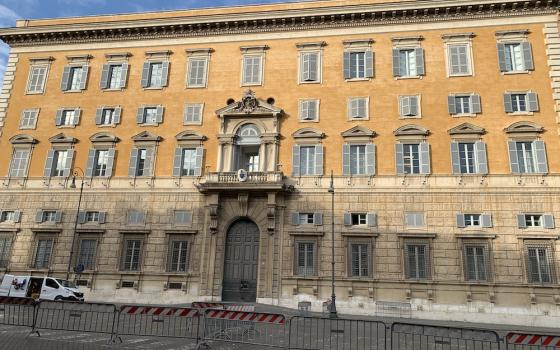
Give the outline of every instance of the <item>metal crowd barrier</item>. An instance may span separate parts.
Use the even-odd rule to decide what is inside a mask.
[[[0,324],[7,325],[33,327],[35,319],[35,300],[31,298],[0,297]]]
[[[219,341],[281,348],[286,348],[286,319],[284,315],[279,314],[237,311],[218,309],[206,309],[204,315],[205,324],[203,338],[204,341]]]
[[[324,349],[335,350],[339,349],[368,350],[372,349],[377,350],[386,349],[386,343],[387,327],[383,322],[340,318],[335,319],[311,317],[294,316],[289,321],[289,329],[288,333],[289,339],[289,349],[311,349],[320,350]]]
[[[399,350],[403,349],[412,350],[426,350],[430,349],[447,350],[453,350],[457,349],[466,350],[500,350],[501,341],[499,336],[496,332],[487,330],[463,328],[432,326],[404,323],[393,323],[391,327],[391,350]]]
[[[114,334],[117,311],[116,306],[112,304],[47,301],[40,301],[37,305],[36,319],[31,332],[40,335],[40,330],[50,330],[73,331],[89,333],[110,334],[109,342],[114,339]]]
[[[509,332],[506,337],[506,342],[507,350],[556,350],[560,349],[560,335],[535,334],[531,334],[518,332]]]
[[[200,328],[202,324],[200,314],[197,309],[162,306],[150,306],[122,305],[118,317],[118,324],[115,333],[119,336],[127,335],[134,336],[141,336],[164,337],[199,339]]]

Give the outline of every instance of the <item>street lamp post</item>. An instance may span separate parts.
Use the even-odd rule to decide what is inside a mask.
[[[72,266],[72,261],[74,253],[75,247],[75,240],[77,231],[77,227],[78,223],[83,191],[84,185],[84,180],[85,176],[83,170],[77,167],[73,172],[72,181],[70,188],[76,189],[76,177],[80,177],[81,182],[80,189],[78,204],[75,219],[74,228],[72,236],[72,242],[69,259],[67,269],[66,280],[69,280],[69,278]]]
[[[337,318],[336,300],[335,287],[335,239],[334,206],[334,200],[335,192],[334,187],[333,172],[331,169],[331,175],[330,186],[328,191],[331,195],[331,240],[332,238],[331,252],[332,278],[331,282],[332,286],[331,303],[329,313],[329,317],[333,319]]]

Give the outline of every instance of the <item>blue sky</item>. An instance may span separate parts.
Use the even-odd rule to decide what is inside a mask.
[[[289,2],[286,0],[142,0],[138,1],[120,0],[0,0],[0,27],[14,27],[16,19],[23,18],[28,19],[79,16],[103,14],[138,12],[208,7],[255,4],[282,2]],[[9,47],[0,40],[0,89],[2,84],[7,59],[9,51]]]

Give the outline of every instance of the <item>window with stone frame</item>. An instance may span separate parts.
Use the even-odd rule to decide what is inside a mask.
[[[9,176],[11,177],[22,178],[27,177],[28,168],[31,152],[31,148],[14,148],[12,155],[12,159],[10,163]]]
[[[350,237],[348,240],[348,249],[347,253],[348,261],[347,259],[348,273],[349,277],[371,277],[372,275],[373,247],[371,239],[356,238]]]
[[[398,138],[395,147],[396,173],[399,175],[418,174],[426,175],[431,173],[431,168],[430,145],[427,141],[427,137],[430,132],[424,127],[417,125],[408,124],[400,127],[394,131],[394,135]]]
[[[46,85],[47,78],[49,71],[50,67],[50,63],[45,62],[35,63],[32,61],[27,82],[26,89],[26,94],[40,94],[44,93]],[[39,60],[36,62],[43,61],[47,61],[45,60]]]
[[[194,56],[188,58],[187,87],[190,88],[203,88],[207,86],[207,76],[208,72],[209,56],[205,57]]]
[[[80,124],[81,110],[78,108],[60,108],[57,112],[55,119],[55,125],[58,127],[74,127]]]
[[[492,280],[491,271],[490,251],[488,242],[480,241],[469,239],[463,239],[463,264],[465,281],[472,282],[486,282]]]
[[[37,124],[38,117],[40,109],[36,108],[34,109],[26,109],[22,111],[21,116],[19,127],[21,129],[35,129]]]
[[[322,62],[321,55],[321,51],[301,51],[299,55],[300,63],[300,72],[299,83],[319,83],[321,80],[321,66]]]
[[[34,241],[34,248],[32,258],[31,267],[37,269],[49,269],[52,263],[53,253],[54,252],[53,248],[55,243],[55,239],[54,235],[44,234],[37,234]]]
[[[319,122],[319,117],[320,101],[317,99],[307,99],[299,101],[299,117],[300,121],[305,122]]]
[[[191,242],[190,238],[186,235],[170,235],[168,242],[168,252],[167,271],[170,272],[183,273],[188,272],[189,268],[189,262],[190,254]]]
[[[365,120],[369,119],[369,97],[353,97],[348,99],[348,108],[347,112],[349,120]]]
[[[524,250],[527,279],[527,283],[536,284],[547,285],[556,283],[556,273],[554,256],[553,245],[549,240],[524,240]]]
[[[404,214],[405,220],[405,226],[409,228],[425,227],[426,226],[425,219],[425,213],[421,212],[408,212]]]
[[[420,95],[408,95],[406,96],[399,96],[399,113],[402,118],[417,118],[421,117]]]
[[[191,225],[193,216],[192,212],[190,212],[186,210],[175,210],[173,213],[173,221],[175,225],[180,226],[187,225]]]
[[[103,68],[100,83],[100,88],[103,90],[120,90],[125,88],[126,86],[128,76],[129,66],[127,62],[123,62],[128,54],[119,54],[114,57],[118,58],[113,62],[113,55],[106,55],[111,61],[103,65]]]
[[[16,223],[21,221],[21,211],[19,210],[0,210],[0,223]]]
[[[504,93],[503,97],[504,107],[505,112],[511,114],[527,114],[531,115],[535,112],[538,112],[540,108],[539,106],[539,102],[537,93],[530,91],[518,91],[514,92],[508,92]]]
[[[317,246],[317,239],[313,238],[305,239],[307,238],[295,238],[294,247],[295,248],[294,255],[294,275],[305,277],[310,276],[316,276],[318,273],[318,267]]]
[[[121,253],[121,258],[120,271],[140,271],[142,267],[142,258],[143,252],[144,238],[139,236],[129,235],[124,235],[122,242]]]
[[[110,126],[114,126],[120,123],[122,111],[121,107],[115,106],[105,106],[101,107],[96,110],[96,117],[95,121],[97,126],[103,127]]]
[[[0,269],[4,269],[8,267],[10,260],[13,238],[13,234],[8,233],[4,233],[0,231]]]
[[[264,55],[260,54],[245,54],[242,59],[243,64],[242,71],[242,85],[262,85],[263,79],[263,67]]]
[[[145,212],[140,210],[129,210],[127,213],[127,224],[130,225],[141,225],[145,224],[146,216]]]
[[[202,121],[204,105],[203,103],[186,103],[184,111],[184,125],[201,125]]]
[[[292,212],[292,225],[296,226],[301,225],[316,225],[318,226],[323,225],[323,214],[319,212]]]
[[[431,261],[430,242],[426,240],[410,240],[404,240],[404,252],[405,278],[413,280],[431,280]]]
[[[85,271],[89,271],[96,270],[97,266],[97,253],[99,242],[99,237],[93,236],[84,236],[79,236],[78,245],[77,265],[83,265]]]

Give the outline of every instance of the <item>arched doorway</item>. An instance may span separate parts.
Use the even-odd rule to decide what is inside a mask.
[[[241,219],[230,226],[227,234],[225,248],[224,267],[222,301],[231,301],[256,302],[258,267],[259,237],[259,228],[255,223],[247,219]]]

